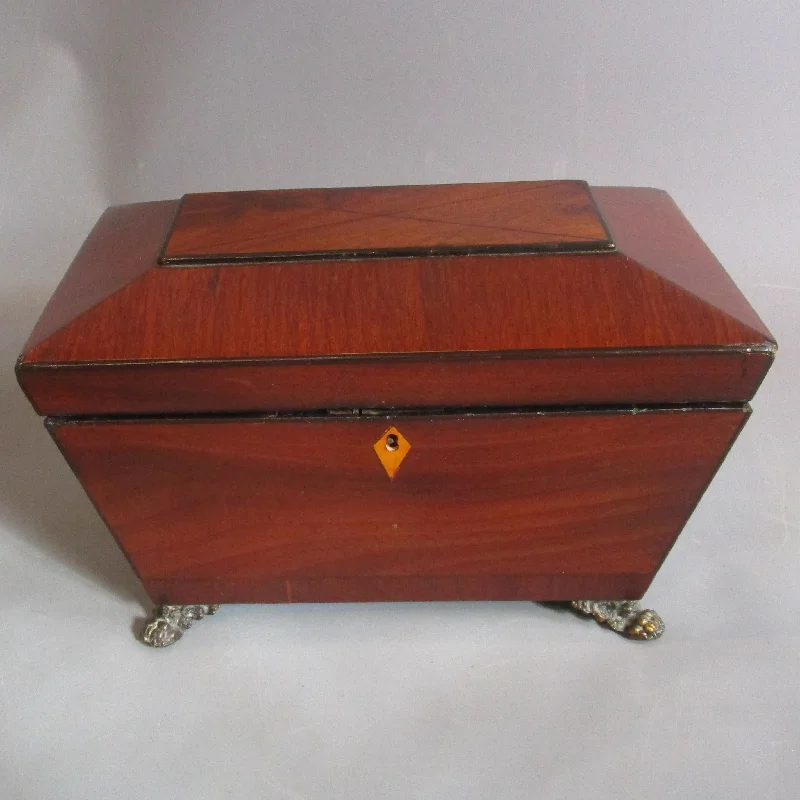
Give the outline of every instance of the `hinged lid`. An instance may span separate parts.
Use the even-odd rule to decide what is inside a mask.
[[[696,403],[749,400],[769,366],[775,347],[772,337],[737,288],[666,194],[653,189],[595,188],[574,180],[536,183],[219,193],[108,209],[96,225],[35,328],[18,364],[19,380],[40,412],[55,415],[123,414],[365,408]]]

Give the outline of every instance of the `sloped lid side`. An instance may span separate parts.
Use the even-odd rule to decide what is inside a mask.
[[[772,335],[728,274],[667,193],[662,190],[645,188],[593,187],[592,192],[612,233],[618,250],[652,272],[732,318],[750,331],[754,342],[775,344]]]

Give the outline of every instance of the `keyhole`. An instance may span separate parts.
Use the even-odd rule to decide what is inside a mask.
[[[386,450],[391,451],[396,451],[399,447],[399,442],[397,434],[390,434],[386,436],[385,446]]]

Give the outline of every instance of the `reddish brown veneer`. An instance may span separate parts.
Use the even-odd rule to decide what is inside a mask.
[[[51,433],[156,603],[172,604],[395,600],[633,598],[643,594],[748,416],[747,406],[773,360],[775,340],[667,195],[654,189],[592,188],[578,181],[533,183],[221,193],[109,209],[98,222],[35,328],[18,362],[19,381],[39,412],[49,416]],[[412,446],[391,480],[373,447],[392,425]]]

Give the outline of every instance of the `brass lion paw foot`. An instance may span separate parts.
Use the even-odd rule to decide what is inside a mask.
[[[142,638],[143,642],[152,647],[165,647],[177,642],[192,625],[194,621],[199,620],[208,615],[215,614],[220,605],[165,605],[155,609],[153,615],[143,631]]]
[[[663,634],[665,627],[663,621],[655,611],[642,609],[637,601],[589,601],[580,600],[571,602],[573,608],[587,615],[593,616],[597,622],[630,639],[643,640],[653,640],[658,638]]]

